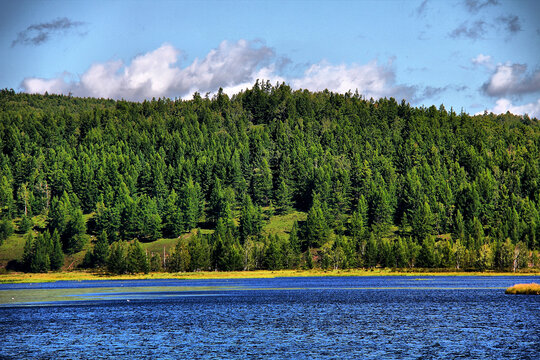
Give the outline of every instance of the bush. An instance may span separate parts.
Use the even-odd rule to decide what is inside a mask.
[[[14,227],[12,221],[8,219],[4,219],[0,221],[0,245],[10,236],[12,235],[14,231]]]

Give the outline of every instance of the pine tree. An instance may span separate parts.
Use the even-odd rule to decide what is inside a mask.
[[[10,219],[6,218],[1,220],[0,221],[0,245],[2,245],[5,240],[10,236],[12,235],[14,231],[14,227],[12,222]]]
[[[93,265],[99,268],[105,266],[110,253],[109,248],[109,243],[107,233],[103,230],[100,235],[97,237],[97,241],[95,246],[93,250]]]
[[[179,239],[176,244],[175,249],[173,253],[170,258],[169,271],[176,272],[186,272],[190,270],[191,260],[191,255],[189,251],[188,243],[184,239]]]
[[[51,237],[52,246],[52,250],[50,254],[50,266],[51,270],[60,270],[64,264],[64,254],[62,251],[62,246],[60,241],[60,237],[57,231],[55,230]]]
[[[351,217],[350,229],[351,235],[355,242],[356,243],[365,238],[367,233],[368,209],[367,201],[363,195],[361,195],[358,202],[356,208]]]
[[[127,243],[124,241],[119,241],[112,244],[111,246],[109,258],[107,260],[107,268],[109,272],[117,274],[124,274],[127,270],[127,265],[126,261],[127,257]]]
[[[80,208],[78,208],[73,210],[73,211],[66,226],[66,230],[63,234],[64,241],[63,239],[64,248],[66,253],[71,254],[78,252],[82,250],[87,240],[86,230],[86,226],[82,211]]]
[[[10,219],[12,218],[14,204],[13,191],[11,183],[7,176],[2,176],[0,179],[0,217],[6,217]]]
[[[182,189],[182,193],[180,197],[180,202],[179,207],[181,212],[183,216],[183,222],[186,230],[189,230],[195,228],[202,214],[202,210],[204,209],[204,204],[202,200],[202,194],[200,185],[198,183],[194,183],[190,177],[189,179]]]
[[[420,252],[418,262],[418,267],[431,268],[436,266],[435,242],[433,236],[428,236],[423,240]]]
[[[279,208],[281,213],[285,214],[289,212],[292,208],[292,197],[291,190],[283,178],[280,182],[275,194],[276,198],[276,204]]]
[[[42,272],[46,272],[50,270],[49,246],[48,240],[43,234],[39,234],[33,243],[33,256],[30,263],[30,271],[35,273]]]
[[[325,214],[323,213],[322,206],[319,200],[319,196],[314,196],[313,204],[308,214],[306,224],[306,234],[307,246],[308,248],[321,246],[327,239],[330,232],[330,230],[327,224]]]
[[[262,227],[262,223],[260,211],[253,206],[250,196],[246,194],[243,201],[239,224],[239,232],[241,241],[244,242],[250,236],[255,236],[259,235]]]
[[[140,242],[136,238],[130,245],[127,252],[126,265],[126,271],[129,273],[137,273],[141,272],[148,273],[149,271],[149,265],[148,260]]]
[[[463,217],[459,209],[456,212],[455,220],[454,225],[454,238],[457,239],[465,240],[465,235],[466,237],[465,230],[465,226]]]
[[[413,236],[417,239],[422,240],[428,236],[432,234],[433,230],[434,221],[434,217],[430,207],[427,201],[425,201],[413,212],[411,221],[412,231]]]
[[[280,238],[276,235],[274,236],[270,235],[267,239],[267,242],[265,254],[265,264],[267,269],[272,270],[277,270],[283,268],[283,258],[281,242]]]
[[[295,220],[291,229],[289,236],[289,241],[292,252],[297,255],[300,253],[301,249],[300,233],[300,229],[297,221]]]
[[[190,269],[192,271],[205,271],[209,270],[211,266],[210,261],[210,247],[208,243],[207,238],[198,233],[195,236],[191,238],[188,245],[188,249],[191,256]]]
[[[18,231],[23,234],[29,231],[33,226],[33,222],[31,218],[27,216],[23,215],[19,224]]]
[[[23,267],[26,271],[30,271],[30,269],[35,250],[34,243],[34,237],[32,233],[33,232],[31,232],[26,235],[24,248],[23,251],[23,260],[22,258]]]
[[[272,180],[272,174],[267,160],[264,158],[259,162],[259,167],[254,169],[251,186],[251,191],[254,202],[258,205],[264,206],[268,205],[269,202],[272,197],[272,193],[271,195],[273,185]]]
[[[178,197],[174,189],[173,189],[167,198],[164,209],[163,224],[163,235],[166,237],[178,237],[182,232],[184,230],[183,219],[184,218],[177,204],[178,202]]]
[[[378,249],[377,242],[375,238],[375,234],[371,231],[369,239],[366,244],[365,256],[364,263],[368,268],[372,268],[376,266],[377,265]]]

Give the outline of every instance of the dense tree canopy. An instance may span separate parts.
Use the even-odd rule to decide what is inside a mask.
[[[187,237],[169,255],[171,269],[185,271],[309,267],[440,267],[491,269],[514,269],[537,264],[540,245],[540,128],[538,120],[525,116],[485,114],[473,116],[436,106],[416,108],[392,98],[375,100],[350,93],[294,91],[288,85],[260,82],[231,98],[220,91],[213,99],[195,94],[192,100],[155,99],[141,103],[52,95],[15,94],[11,89],[0,91],[0,244],[12,231],[9,221],[16,218],[20,233],[32,230],[31,217],[40,214],[47,217],[47,230],[29,236],[24,262],[31,271],[44,271],[59,266],[57,239],[63,252],[76,253],[87,245],[90,237],[100,239],[89,263],[119,272],[147,271],[167,264],[167,259],[143,252],[138,241],[149,242],[161,237],[176,238],[198,227],[216,231],[212,234]],[[267,236],[261,231],[264,215],[275,211],[278,215],[296,211],[307,212],[307,221],[297,223],[293,229],[282,229],[290,236]],[[84,214],[93,213],[92,222],[85,225]]]

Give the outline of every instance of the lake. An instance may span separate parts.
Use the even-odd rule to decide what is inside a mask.
[[[0,284],[0,359],[51,358],[90,359],[102,358],[209,359],[255,359],[259,358],[312,359],[419,359],[538,359],[540,355],[540,296],[504,295],[504,289],[517,283],[540,282],[540,277],[447,277],[325,277],[217,280],[179,280],[75,281],[34,284]]]

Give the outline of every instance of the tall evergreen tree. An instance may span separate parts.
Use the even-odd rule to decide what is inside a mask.
[[[93,250],[93,260],[94,266],[99,267],[97,268],[103,267],[107,264],[107,260],[110,254],[108,237],[106,232],[102,231],[100,235],[97,237],[97,241],[95,246]]]
[[[60,270],[64,264],[64,254],[62,251],[62,246],[60,241],[60,237],[56,229],[51,236],[52,248],[50,255],[50,266],[51,270]]]
[[[308,248],[314,247],[318,247],[325,243],[330,232],[326,219],[324,212],[323,214],[322,206],[317,195],[314,197],[313,204],[308,214],[306,224],[306,239]]]

